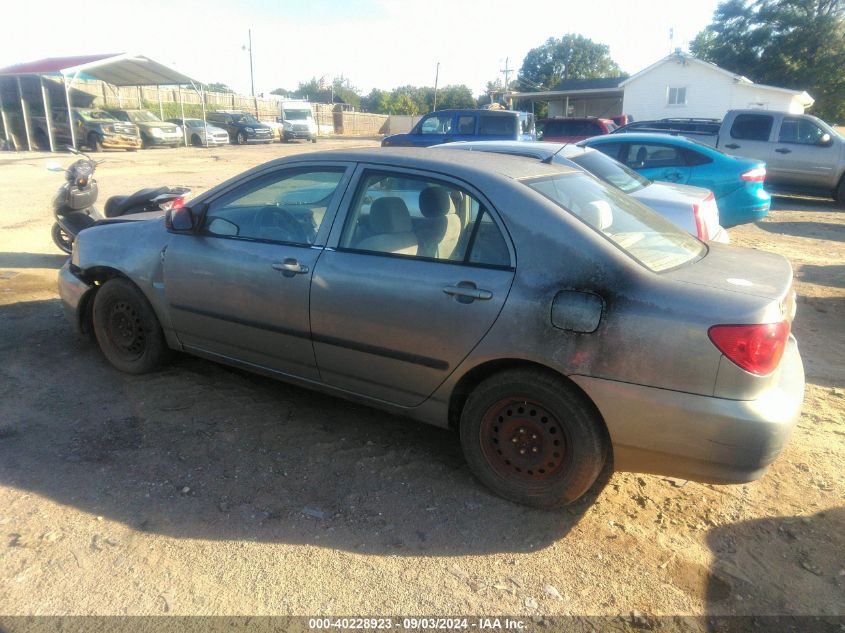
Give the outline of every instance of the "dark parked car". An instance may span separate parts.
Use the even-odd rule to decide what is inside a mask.
[[[536,140],[534,114],[508,110],[474,110],[441,110],[427,114],[406,134],[398,134],[386,137],[382,142],[383,147],[399,146],[427,147],[433,145],[458,141],[489,140],[508,140],[531,141]]]
[[[253,115],[240,111],[226,110],[209,112],[206,115],[206,121],[218,127],[226,130],[232,143],[238,144],[257,143],[272,143],[274,139],[274,133],[271,127],[259,121]]]
[[[261,165],[198,196],[187,206],[146,221],[99,224],[80,233],[71,259],[59,273],[61,299],[73,324],[94,333],[105,356],[118,369],[138,374],[157,368],[173,348],[456,429],[470,468],[484,484],[508,499],[541,507],[574,501],[592,486],[611,454],[616,469],[658,473],[711,482],[744,482],[760,477],[782,449],[799,414],[805,384],[801,360],[790,330],[796,307],[790,263],[780,255],[701,242],[626,195],[577,169],[491,153],[398,148],[299,154]]]
[[[616,124],[610,119],[593,117],[573,118],[559,118],[542,119],[538,121],[539,136],[540,140],[551,142],[577,142],[595,136],[607,134],[616,129]]]

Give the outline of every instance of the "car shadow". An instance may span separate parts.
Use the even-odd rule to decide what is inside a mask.
[[[68,255],[16,252],[0,252],[0,268],[45,268],[60,269],[68,259]]]
[[[793,211],[816,212],[835,212],[842,211],[842,207],[834,200],[823,198],[811,198],[773,194],[772,197],[770,211]]]
[[[796,274],[797,278],[804,283],[823,285],[828,287],[845,288],[845,265],[822,265],[802,264]]]
[[[768,220],[756,223],[758,227],[768,232],[783,235],[788,235],[834,241],[845,242],[845,225],[825,222],[779,221],[769,219]]]
[[[180,354],[161,372],[140,376],[123,375],[106,363],[91,340],[75,336],[65,322],[55,317],[62,310],[57,300],[18,303],[0,307],[0,327],[16,334],[0,341],[0,480],[4,485],[30,491],[90,514],[120,521],[138,530],[183,538],[254,540],[305,544],[387,555],[450,555],[534,551],[562,538],[575,526],[609,479],[609,469],[587,496],[567,508],[547,512],[519,506],[493,496],[473,478],[463,460],[456,433]]]
[[[797,631],[807,632],[839,630],[843,622],[842,593],[842,553],[845,549],[845,506],[813,514],[756,519],[718,527],[708,531],[707,542],[714,559],[705,581],[708,616],[716,616],[710,623],[710,631],[738,630]],[[822,612],[807,612],[807,604],[824,605]],[[737,618],[737,614],[756,614]]]

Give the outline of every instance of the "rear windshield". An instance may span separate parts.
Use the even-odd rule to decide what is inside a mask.
[[[571,157],[570,160],[602,180],[628,194],[640,190],[649,185],[651,181],[599,151],[587,151],[583,154]]]
[[[707,254],[705,245],[655,212],[627,195],[606,186],[587,175],[572,173],[522,180],[524,184],[538,192],[578,218],[650,270],[657,272],[673,269],[700,258]]]

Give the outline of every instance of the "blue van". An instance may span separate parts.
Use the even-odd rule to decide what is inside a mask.
[[[382,142],[382,147],[397,146],[425,147],[433,145],[457,141],[508,140],[531,141],[536,140],[535,120],[533,114],[509,110],[441,110],[426,114],[407,134],[399,134],[386,137]]]

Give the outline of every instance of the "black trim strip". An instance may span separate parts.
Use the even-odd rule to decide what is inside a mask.
[[[290,328],[285,328],[270,324],[233,317],[214,312],[202,310],[183,305],[171,304],[171,308],[185,312],[246,326],[278,333],[299,338],[312,339],[314,343],[321,343],[383,357],[397,360],[438,370],[445,371],[449,369],[449,365],[447,361],[371,345],[325,335],[317,335]]]
[[[185,312],[246,326],[278,333],[299,338],[310,339],[310,333],[290,328],[286,328],[262,322],[248,320],[221,314],[216,312],[202,310],[183,305],[171,304],[171,308]]]
[[[352,341],[324,335],[313,335],[313,341],[316,343],[322,343],[338,347],[341,347],[374,355],[393,359],[438,370],[446,370],[450,367],[448,362],[438,359],[418,355]]]

